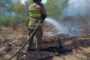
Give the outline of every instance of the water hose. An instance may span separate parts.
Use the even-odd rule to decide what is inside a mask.
[[[38,27],[42,20],[39,20],[39,21],[36,26],[32,33],[31,34],[29,38],[27,38],[27,40],[22,46],[13,56],[8,59],[8,60],[12,60],[22,49],[26,46],[29,41],[34,35]]]

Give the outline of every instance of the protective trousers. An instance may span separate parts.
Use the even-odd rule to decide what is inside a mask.
[[[42,37],[43,33],[42,28],[38,28],[35,33],[33,37],[29,40],[28,47],[29,50],[32,48],[34,37],[37,39],[37,48],[40,49],[42,41],[41,43],[42,39]],[[29,29],[29,37],[30,35],[34,30],[35,29]],[[36,41],[36,40],[35,39],[35,41]]]

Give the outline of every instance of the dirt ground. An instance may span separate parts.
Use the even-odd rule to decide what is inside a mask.
[[[90,35],[85,35],[73,37],[64,37],[67,35],[61,35],[61,34],[53,36],[48,36],[48,32],[46,31],[44,31],[44,34],[42,43],[42,47],[47,48],[45,47],[56,46],[56,48],[59,44],[58,41],[61,40],[63,44],[64,47],[67,48],[72,49],[72,52],[71,52],[64,54],[59,54],[59,56],[57,52],[53,52],[43,51],[39,52],[39,56],[38,54],[39,60],[90,60]],[[27,39],[28,34],[26,33],[28,33],[27,30],[22,31],[22,29],[20,30],[21,29],[15,30],[12,29],[14,28],[6,27],[8,28],[4,27],[2,28],[0,28],[0,60],[6,60],[10,58],[10,57],[16,53],[16,51],[18,51],[23,44]],[[37,60],[36,57],[37,59],[36,51],[33,51],[29,53],[31,54],[27,53],[26,52],[26,51],[27,45],[16,57],[11,60]],[[35,47],[35,44],[32,46]],[[26,54],[28,55],[26,58]]]

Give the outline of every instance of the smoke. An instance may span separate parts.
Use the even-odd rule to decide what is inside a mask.
[[[61,20],[60,23],[61,21],[62,25],[66,27],[66,28],[70,33],[69,34],[77,35],[86,34],[90,33],[89,29],[90,31],[90,16],[89,18],[90,14],[90,4],[89,6],[90,0],[71,0],[67,3],[69,4],[64,10],[62,13],[62,14],[61,18],[60,16]]]
[[[68,7],[67,6],[63,12],[63,16],[70,16],[83,15],[88,14],[89,10],[87,9],[90,9],[89,2],[90,4],[90,1],[88,0],[71,0],[67,3],[69,4]]]

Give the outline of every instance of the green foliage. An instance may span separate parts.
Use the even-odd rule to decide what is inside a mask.
[[[48,0],[45,6],[47,13],[48,16],[55,17],[56,16],[58,11],[56,13],[55,11],[53,12],[54,9],[52,8],[54,7],[56,2],[57,2],[57,0],[53,0],[53,1]]]
[[[27,25],[27,21],[28,21],[27,17],[23,16],[0,16],[0,25],[4,26],[8,26],[9,24],[9,26],[14,24],[15,25],[19,25],[17,26],[23,25],[23,26]]]
[[[67,6],[68,2],[68,0],[51,0],[53,1],[49,0],[48,0],[45,6],[47,13],[47,15],[54,18],[58,18],[62,12],[65,7]]]

